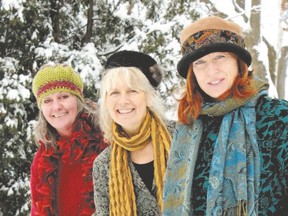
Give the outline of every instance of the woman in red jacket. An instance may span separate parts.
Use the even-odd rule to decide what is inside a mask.
[[[91,215],[95,210],[93,198],[92,165],[94,160],[97,156],[107,145],[103,140],[102,134],[98,125],[98,118],[97,109],[85,100],[83,96],[83,83],[79,75],[73,71],[71,67],[64,65],[47,65],[38,71],[33,80],[32,88],[40,111],[34,133],[36,142],[39,146],[33,161],[31,168],[31,215],[45,215],[78,216]]]

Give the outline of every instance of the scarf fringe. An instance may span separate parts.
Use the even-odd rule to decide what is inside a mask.
[[[235,216],[248,216],[247,203],[245,200],[242,200],[238,202],[236,208],[236,214]],[[234,216],[234,212],[235,207],[233,207],[229,209],[225,209],[223,212],[223,216]]]

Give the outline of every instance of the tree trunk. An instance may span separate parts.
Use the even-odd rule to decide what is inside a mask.
[[[61,36],[60,29],[60,20],[59,16],[60,2],[59,0],[50,0],[51,7],[50,11],[50,15],[52,23],[53,33],[52,31],[53,37],[55,42],[59,43],[60,41],[60,34]]]
[[[288,95],[285,94],[285,84],[287,75],[288,59],[288,48],[287,44],[282,45],[283,34],[286,34],[287,36],[287,19],[288,1],[286,0],[282,0],[280,4],[281,4],[281,18],[285,25],[281,26],[281,33],[279,37],[279,41],[281,41],[281,57],[279,58],[277,72],[277,81],[276,79],[277,87],[276,85],[277,89],[279,98],[286,99],[288,98],[286,98]]]
[[[253,47],[262,43],[260,25],[261,27],[261,15],[262,14],[258,13],[251,12],[250,19],[250,25],[252,30],[249,33],[246,38],[246,43],[250,53],[251,53],[252,57],[252,67],[254,71],[254,75],[257,76],[262,79],[267,81],[266,75],[268,70],[264,65],[262,61],[260,61],[258,57],[259,55],[257,50],[253,49]],[[261,0],[252,0],[252,4],[251,7],[261,5]]]
[[[281,52],[281,58],[279,59],[278,68],[277,85],[277,90],[279,98],[285,99],[285,84],[287,68],[288,58],[288,47],[286,46],[287,47],[282,47]]]
[[[93,0],[89,0],[88,3],[89,5],[88,10],[87,21],[87,25],[86,32],[81,42],[82,47],[87,43],[89,43],[91,41],[93,25]]]

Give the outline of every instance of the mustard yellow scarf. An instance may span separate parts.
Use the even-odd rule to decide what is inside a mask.
[[[110,207],[110,216],[137,216],[137,211],[136,200],[134,192],[134,188],[129,163],[129,152],[139,150],[146,146],[151,138],[154,151],[154,176],[157,189],[157,199],[160,211],[162,210],[162,196],[164,177],[168,157],[170,149],[171,137],[166,127],[156,114],[151,111],[147,111],[144,121],[138,134],[132,137],[122,136],[123,132],[119,131],[119,125],[113,122],[113,140],[111,144],[110,176],[109,185]]]

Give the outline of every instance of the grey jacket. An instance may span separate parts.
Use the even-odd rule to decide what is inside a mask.
[[[93,166],[93,172],[94,194],[94,199],[96,210],[93,216],[109,216],[109,166],[110,158],[111,146],[108,146],[95,160]],[[158,205],[156,197],[156,191],[157,191],[154,180],[153,182],[152,191],[152,195],[142,180],[135,168],[133,164],[130,159],[129,164],[133,180],[134,188],[136,199],[137,212],[137,216],[156,216],[160,215],[160,211]]]

